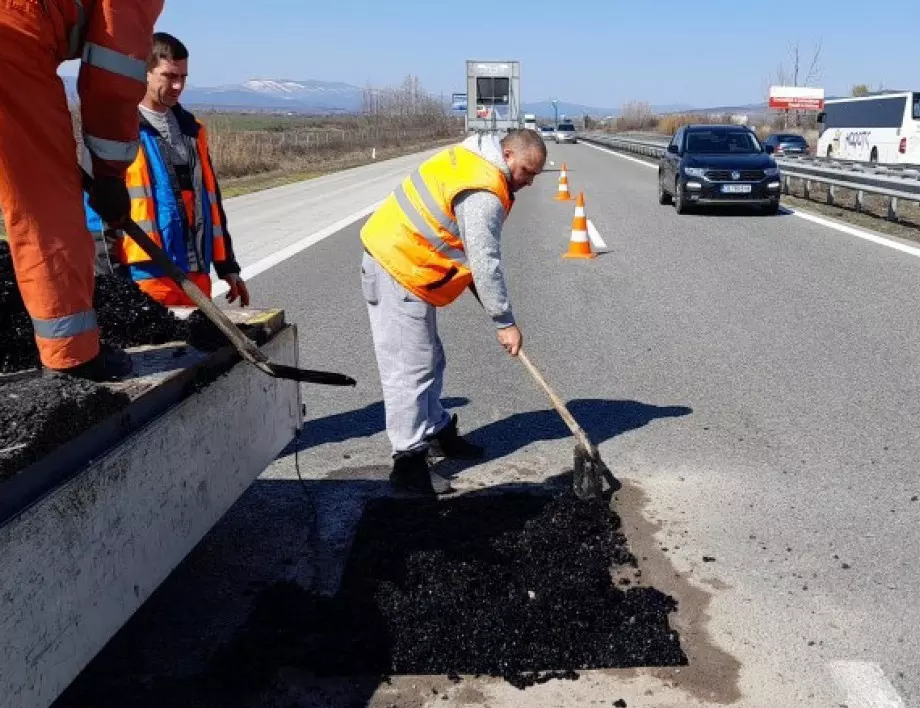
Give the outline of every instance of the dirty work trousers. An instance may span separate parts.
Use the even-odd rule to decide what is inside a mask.
[[[0,64],[3,74],[0,84],[0,197],[16,278],[27,310],[32,319],[42,364],[57,369],[83,364],[99,352],[99,332],[92,304],[94,285],[94,245],[85,223],[73,128],[63,85],[58,77],[52,26],[38,2],[3,3],[0,12]]]
[[[436,308],[420,300],[395,281],[366,251],[362,261],[362,292],[367,305],[384,398],[387,433],[391,443],[394,457],[427,449],[426,437],[436,434],[451,421],[440,400],[446,361],[436,322]]]

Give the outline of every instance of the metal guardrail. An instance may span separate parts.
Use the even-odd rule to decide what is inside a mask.
[[[780,167],[784,193],[789,194],[789,180],[802,180],[805,199],[811,199],[812,182],[827,186],[826,202],[831,205],[838,203],[836,189],[848,189],[856,192],[854,208],[858,211],[863,210],[865,194],[877,195],[888,199],[888,220],[898,221],[898,200],[920,203],[920,167],[911,165],[882,165],[867,163],[849,162],[817,157],[776,157],[776,163]],[[589,132],[577,134],[579,140],[648,157],[659,158],[665,153],[668,142],[644,137],[631,137]]]

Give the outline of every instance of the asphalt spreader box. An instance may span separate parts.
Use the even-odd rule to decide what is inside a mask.
[[[302,423],[300,384],[271,377],[242,360],[229,345],[207,353],[180,341],[161,345],[129,348],[136,370],[129,379],[104,386],[124,404],[105,411],[67,442],[42,454],[14,474],[0,477],[0,707],[45,708],[50,705],[295,436]],[[225,313],[244,328],[273,362],[298,365],[297,331],[280,310],[229,310]],[[183,318],[191,311],[175,308],[174,313]]]

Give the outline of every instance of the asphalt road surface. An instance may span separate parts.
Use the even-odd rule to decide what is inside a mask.
[[[920,564],[920,480],[917,473],[920,400],[915,363],[920,337],[920,259],[789,214],[777,216],[714,212],[681,216],[657,202],[654,169],[583,145],[551,146],[549,171],[520,195],[506,226],[503,253],[513,303],[530,355],[565,399],[623,485],[615,503],[647,583],[673,595],[680,603],[674,622],[691,663],[682,669],[586,671],[578,681],[551,681],[522,692],[499,680],[470,677],[456,685],[442,677],[394,677],[391,684],[323,684],[292,674],[280,690],[290,705],[448,706],[609,706],[621,698],[629,706],[704,706],[896,708],[920,702]],[[246,585],[290,577],[318,591],[333,592],[365,499],[387,493],[388,456],[380,389],[359,281],[360,219],[275,265],[272,255],[381,200],[419,158],[404,159],[230,202],[230,222],[244,267],[263,261],[250,283],[253,306],[282,307],[299,329],[302,366],[350,373],[360,381],[356,390],[304,387],[308,421],[300,443],[278,458],[151,602],[161,603],[158,618],[139,633],[138,651],[157,657],[159,670],[181,672],[207,652],[193,637],[227,634],[247,615]],[[522,366],[501,351],[490,323],[470,296],[438,315],[448,361],[445,395],[459,413],[461,430],[490,449],[487,462],[464,469],[444,468],[460,489],[546,479],[571,466],[572,441]],[[572,192],[585,191],[588,214],[610,250],[592,261],[564,261],[575,203],[555,202],[557,168],[565,161]]]

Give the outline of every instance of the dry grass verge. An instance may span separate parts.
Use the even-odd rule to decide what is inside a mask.
[[[325,174],[456,142],[464,137],[462,121],[424,102],[414,106],[408,105],[392,107],[392,114],[332,117],[208,112],[195,112],[208,128],[211,155],[225,197],[236,196],[317,177]],[[79,113],[74,109],[75,133],[79,135]],[[0,239],[5,233],[0,212]]]
[[[221,190],[224,197],[229,198],[311,179],[343,170],[364,166],[372,163],[458,142],[460,137],[436,139],[376,150],[375,155],[368,149],[343,153],[339,155],[332,155],[324,160],[318,160],[311,165],[304,165],[301,170],[295,167],[221,180]]]

